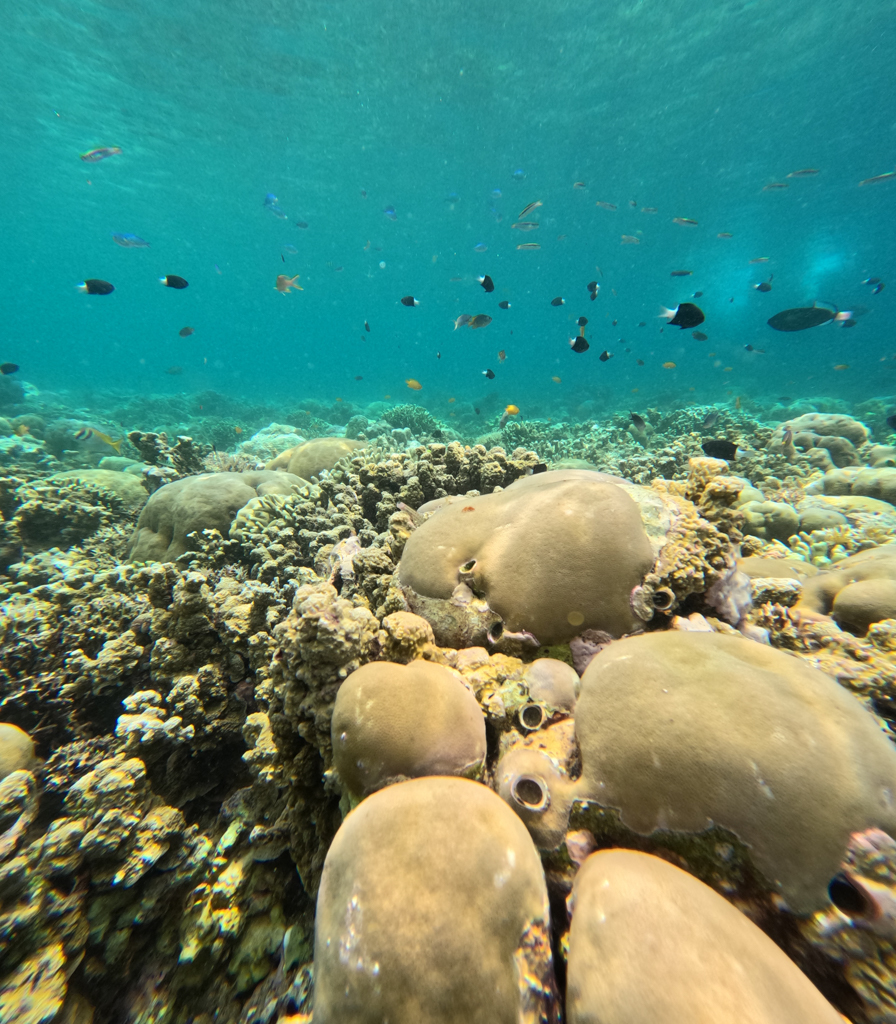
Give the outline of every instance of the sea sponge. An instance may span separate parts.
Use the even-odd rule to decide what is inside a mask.
[[[556,1019],[546,886],[539,856],[522,822],[492,790],[470,780],[434,777],[403,782],[373,794],[346,817],[327,854],[317,904],[314,965],[315,989],[313,1017],[315,1024],[349,1021],[358,1024],[514,1024],[519,1021]]]
[[[4,779],[13,772],[20,770],[32,770],[36,763],[36,759],[33,742],[30,736],[20,728],[12,724],[0,723],[0,780]]]
[[[751,501],[738,507],[744,518],[743,533],[764,539],[785,541],[799,529],[800,521],[796,510],[787,503],[768,501]]]
[[[332,469],[338,461],[356,450],[365,446],[368,442],[336,437],[325,437],[306,442],[283,452],[265,465],[265,470],[283,470],[307,480],[317,477],[324,471]]]
[[[273,494],[286,494],[306,482],[288,473],[261,471],[206,473],[180,479],[158,488],[150,497],[142,511],[128,545],[127,556],[131,561],[173,561],[189,548],[187,535],[194,531],[215,529],[226,536],[236,513],[250,500],[260,495]]]
[[[404,665],[387,662],[371,662],[355,670],[340,686],[333,710],[331,732],[334,763],[341,781],[352,799],[356,801],[400,779],[432,775],[470,775],[481,770],[486,756],[485,718],[474,696],[454,671],[423,660]]]
[[[411,609],[431,621],[437,641],[446,646],[481,645],[487,638],[494,644],[505,634],[527,635],[541,644],[561,643],[592,627],[620,637],[638,624],[630,603],[631,593],[650,569],[655,558],[636,503],[622,488],[589,471],[567,470],[527,476],[499,492],[445,504],[409,536],[400,561],[399,578]],[[481,616],[473,621],[466,614],[471,607]]]
[[[570,1024],[682,1024],[717,1024],[735,1021],[752,1024],[839,1024],[843,1019],[784,952],[750,920],[707,885],[662,859],[636,851],[617,849],[591,853],[578,872],[570,900],[572,919],[569,937],[567,1008]]]
[[[729,634],[674,631],[641,635],[616,642],[596,656],[584,673],[576,713],[576,731],[582,754],[581,793],[618,810],[624,825],[645,836],[658,829],[696,833],[714,824],[735,833],[749,848],[755,865],[771,883],[779,886],[793,911],[812,912],[828,904],[827,885],[840,867],[851,833],[875,826],[896,835],[896,752],[873,717],[856,698],[828,676],[784,652]]]
[[[807,618],[831,616],[840,624],[861,633],[865,632],[872,623],[896,616],[896,542],[859,552],[836,563],[836,568],[819,574],[806,584],[794,610]]]

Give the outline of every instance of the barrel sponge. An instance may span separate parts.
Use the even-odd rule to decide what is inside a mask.
[[[795,608],[796,612],[812,617],[833,615],[839,623],[863,633],[870,624],[895,615],[892,587],[885,586],[884,582],[896,583],[896,543],[890,543],[860,552],[836,563],[835,568],[820,573],[804,585],[801,597]],[[855,583],[879,582],[878,586],[852,588]]]
[[[20,770],[32,770],[37,761],[34,751],[33,742],[28,734],[14,724],[0,723],[0,780],[4,779],[13,772]]]
[[[400,561],[400,581],[411,607],[428,618],[425,601],[415,607],[415,597],[459,602],[456,587],[467,583],[473,594],[482,595],[508,632],[529,632],[542,644],[562,643],[587,629],[600,629],[617,637],[632,630],[639,621],[634,617],[629,596],[653,565],[654,555],[636,503],[622,488],[587,470],[563,470],[525,477],[498,492],[444,505],[411,534]],[[433,621],[437,641],[447,646],[456,641]]]
[[[127,557],[133,561],[172,561],[188,550],[187,534],[205,529],[216,529],[225,536],[237,512],[251,499],[265,494],[290,494],[293,488],[307,482],[287,473],[263,471],[207,473],[182,478],[162,486],[153,493],[143,508],[128,546]]]
[[[435,777],[404,781],[373,794],[350,813],[335,836],[324,865],[316,912],[314,1024],[503,1024],[550,1018],[554,986],[550,949],[547,892],[539,856],[522,822],[494,792],[479,783],[457,778]]]
[[[727,634],[670,631],[632,637],[610,645],[593,659],[583,676],[576,712],[576,731],[582,758],[581,795],[618,809],[625,825],[643,835],[658,829],[694,833],[715,824],[734,832],[749,848],[755,865],[782,893],[795,913],[812,912],[828,904],[827,885],[840,868],[851,834],[874,826],[896,836],[896,751],[864,705],[831,678],[788,653]]]
[[[431,775],[466,775],[481,770],[486,754],[485,719],[474,695],[456,674],[446,667],[424,661],[414,661],[407,665],[384,662],[369,662],[350,674],[339,688],[332,716],[331,729],[334,763],[340,779],[352,798],[358,800],[396,780]]]
[[[367,442],[344,438],[326,437],[308,441],[285,451],[266,464],[265,470],[283,470],[307,480],[320,475],[323,471],[332,469],[338,461],[357,449],[365,446]]]
[[[742,913],[704,883],[662,859],[640,852],[615,848],[591,854],[577,873],[570,902],[573,909],[569,940],[567,1011],[570,1024],[715,1024],[736,1021],[740,1024],[842,1024],[842,1017],[782,950]]]

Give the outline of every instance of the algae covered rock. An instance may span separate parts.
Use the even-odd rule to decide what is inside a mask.
[[[306,482],[288,473],[264,471],[205,473],[176,480],[157,489],[144,506],[128,546],[127,557],[133,561],[172,561],[189,549],[187,537],[191,532],[215,529],[225,536],[237,512],[253,498],[268,494],[288,494]]]
[[[523,824],[496,794],[476,782],[454,778],[424,778],[400,783],[373,794],[348,815],[327,853],[317,905],[314,965],[315,979],[314,1024],[382,1024],[516,1024],[520,1021],[553,1020],[556,1013],[546,888],[540,859]]]
[[[6,723],[0,723],[0,780],[4,779],[13,772],[21,770],[31,771],[35,765],[36,761],[33,741],[29,735],[17,726]]]
[[[266,464],[266,470],[282,470],[307,480],[320,475],[323,471],[332,469],[339,460],[351,454],[356,450],[365,446],[366,442],[347,438],[327,437],[309,441],[285,451]]]
[[[619,810],[623,824],[644,836],[658,829],[696,834],[714,824],[731,831],[749,847],[752,860],[769,882],[779,887],[792,910],[809,913],[827,904],[827,885],[837,873],[852,833],[874,827],[896,835],[896,749],[860,702],[828,676],[786,653],[731,635],[671,631],[631,637],[613,644],[595,657],[584,674],[576,712],[576,731],[582,755],[581,796]]]
[[[387,662],[371,662],[354,671],[339,688],[332,716],[332,742],[334,762],[339,778],[355,801],[398,780],[428,775],[468,775],[482,769],[486,752],[485,719],[474,696],[457,675],[445,667],[421,660],[404,665]]]
[[[569,940],[567,1008],[570,1024],[716,1024],[735,1021],[745,1024],[837,1024],[843,1019],[792,961],[757,926],[710,887],[658,857],[629,850],[605,850],[589,856],[578,873],[571,898],[572,918]]]
[[[515,634],[543,644],[564,642],[586,629],[600,629],[618,637],[638,624],[631,605],[631,595],[654,563],[654,554],[636,503],[623,489],[595,472],[570,470],[527,476],[499,492],[446,503],[408,537],[400,563],[400,581],[411,609],[431,621],[438,642],[451,646],[469,646]]]

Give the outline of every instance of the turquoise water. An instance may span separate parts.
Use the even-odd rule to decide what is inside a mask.
[[[861,279],[892,276],[895,180],[859,188],[859,180],[891,170],[896,160],[890,97],[896,25],[893,4],[730,2],[523,3],[304,3],[10,2],[0,40],[3,93],[3,359],[21,364],[20,378],[38,388],[82,394],[197,394],[208,388],[255,401],[412,399],[446,416],[449,399],[517,403],[526,415],[560,415],[588,400],[610,410],[645,401],[722,401],[735,396],[831,396],[853,401],[894,391],[893,286],[874,296]],[[765,325],[772,313],[817,299],[864,313],[851,331],[832,324],[799,334],[777,334]],[[708,342],[661,324],[659,309],[688,299],[698,289]],[[108,297],[79,295],[74,286],[87,277],[107,278],[117,290]],[[537,199],[539,228],[526,234],[511,228],[522,208]],[[277,274],[299,274],[304,291],[282,297],[273,288]],[[584,313],[591,350],[576,356],[567,345]],[[485,330],[452,329],[460,313],[493,315]],[[152,244],[139,250],[116,247],[112,232],[136,233]],[[122,154],[84,164],[78,154],[97,146],[119,146]],[[156,278],[172,272],[190,280],[187,291],[163,289]],[[263,205],[267,193],[276,194],[284,220]],[[475,280],[487,272],[497,285],[487,296]],[[750,287],[771,275],[774,288],[764,295]],[[585,284],[596,278],[602,289],[590,303]],[[786,178],[800,168],[818,168],[816,176]],[[697,219],[697,227],[675,225],[673,216]],[[399,304],[410,293],[421,302],[415,309]]]

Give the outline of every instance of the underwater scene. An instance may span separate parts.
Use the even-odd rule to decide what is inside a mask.
[[[406,0],[182,0],[6,0],[0,37],[3,327],[0,336],[0,1024],[896,1024],[896,174],[893,104],[896,4],[752,0],[500,0],[484,5]]]

